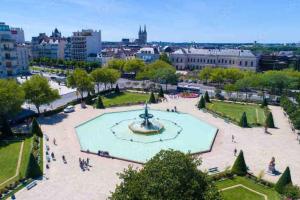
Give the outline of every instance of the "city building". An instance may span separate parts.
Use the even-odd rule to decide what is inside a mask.
[[[146,25],[144,25],[144,29],[142,31],[141,27],[142,26],[140,26],[138,34],[138,40],[137,38],[135,42],[138,44],[142,45],[147,44],[147,34]]]
[[[12,35],[12,32],[9,26],[2,22],[0,22],[0,78],[4,78],[8,76],[12,76],[20,74],[27,72],[28,68],[28,49],[17,45],[16,41]]]
[[[216,67],[234,67],[242,69],[251,70],[256,70],[258,63],[258,59],[252,52],[248,50],[230,49],[207,49],[185,48],[181,48],[170,54],[170,59],[174,67],[179,70],[184,70],[201,69],[207,66]]]
[[[88,30],[85,30],[74,32],[72,37],[71,38],[71,50],[70,48],[71,54],[71,58],[72,60],[83,61],[89,61],[97,58],[99,53],[101,53],[101,47],[102,49],[101,42],[101,31],[95,31],[90,29],[86,29]]]
[[[107,63],[108,61],[114,59],[120,59],[127,60],[134,59],[137,52],[138,52],[139,48],[134,47],[130,47],[126,46],[127,47],[110,48],[106,48],[101,51],[101,61],[102,65],[108,64]]]
[[[10,30],[11,30],[11,34],[12,38],[17,42],[15,43],[21,44],[25,43],[25,39],[24,32],[22,28],[15,28],[11,27]]]
[[[136,57],[143,60],[144,62],[148,63],[156,61],[158,59],[159,59],[160,54],[159,53],[158,49],[155,47],[145,47],[141,48],[136,54]]]

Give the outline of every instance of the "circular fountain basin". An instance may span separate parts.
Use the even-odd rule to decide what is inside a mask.
[[[143,125],[143,122],[141,121],[139,122],[135,121],[128,125],[129,129],[134,133],[141,134],[151,135],[152,134],[157,134],[161,133],[161,132],[164,128],[164,127],[160,122],[153,120],[152,121],[148,121],[150,122],[148,126]]]

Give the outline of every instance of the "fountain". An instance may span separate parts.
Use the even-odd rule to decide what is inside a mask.
[[[148,120],[154,117],[154,116],[148,112],[148,106],[146,102],[145,106],[144,113],[139,115],[140,118],[144,120],[142,121],[135,121],[133,122],[128,126],[130,130],[134,133],[143,134],[156,134],[161,133],[164,127],[162,124],[155,120],[150,120],[152,121]]]

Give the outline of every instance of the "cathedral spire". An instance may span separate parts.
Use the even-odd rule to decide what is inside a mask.
[[[142,30],[141,29],[141,25],[139,28],[139,34],[141,34]]]
[[[146,29],[146,25],[144,25],[144,33],[147,33]]]

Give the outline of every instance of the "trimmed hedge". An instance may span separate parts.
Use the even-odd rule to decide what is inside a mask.
[[[203,97],[202,95],[198,104],[198,109],[202,109],[206,107],[205,101]]]
[[[249,126],[247,120],[246,112],[243,112],[243,114],[240,120],[239,125],[244,128],[250,127]]]
[[[241,150],[238,156],[235,161],[233,166],[231,170],[232,173],[240,176],[245,176],[247,173],[247,168],[244,158],[243,151]]]
[[[289,167],[287,167],[284,172],[281,176],[277,182],[275,186],[275,190],[280,193],[282,194],[283,193],[286,186],[290,184],[292,184],[291,176]]]

